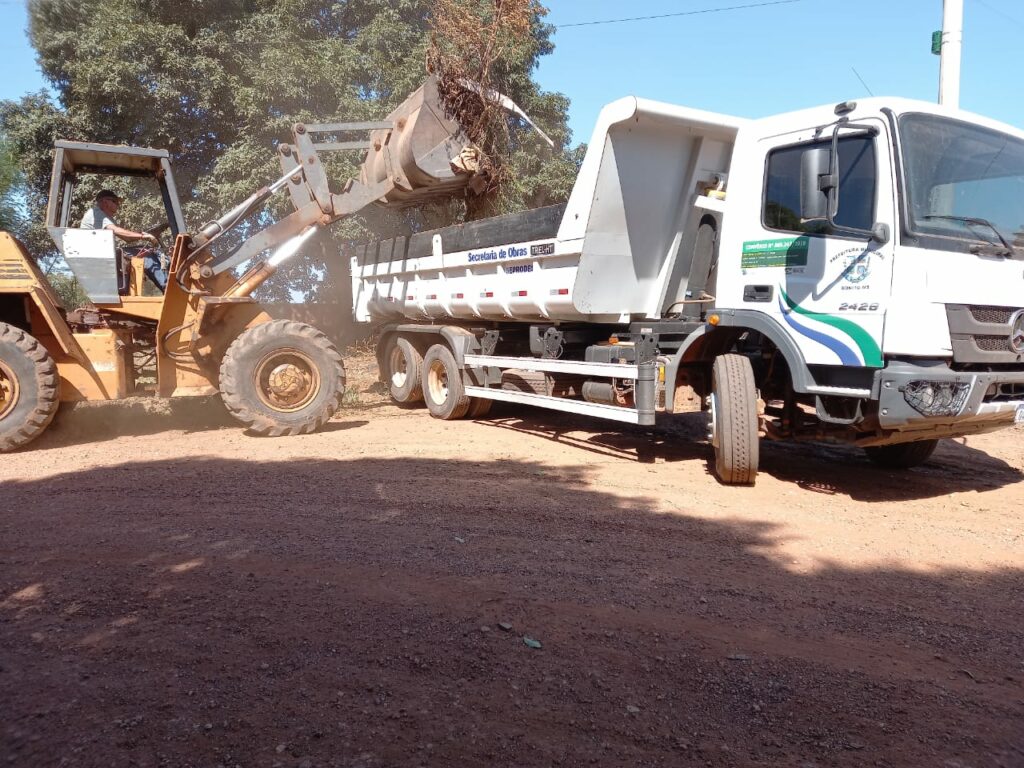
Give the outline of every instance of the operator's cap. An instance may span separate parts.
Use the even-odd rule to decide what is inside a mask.
[[[120,204],[122,202],[122,198],[113,191],[108,189],[102,189],[96,196],[95,200],[98,202],[103,199],[112,199]]]

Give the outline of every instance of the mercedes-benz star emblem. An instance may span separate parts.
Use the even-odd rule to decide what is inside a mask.
[[[1010,320],[1010,325],[1011,329],[1009,337],[1009,344],[1012,351],[1018,354],[1024,354],[1024,308],[1014,313]]]

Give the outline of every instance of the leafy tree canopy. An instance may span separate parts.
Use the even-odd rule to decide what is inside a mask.
[[[290,126],[296,121],[356,121],[380,119],[422,83],[430,40],[431,0],[179,0],[29,0],[30,33],[42,69],[57,98],[38,93],[0,105],[0,123],[21,163],[29,223],[17,230],[33,253],[42,256],[54,250],[42,226],[55,138],[166,148],[170,151],[188,227],[193,230],[279,175],[274,146],[290,139]],[[511,211],[565,200],[575,175],[579,154],[564,151],[570,139],[566,123],[567,98],[542,91],[532,77],[540,56],[551,52],[551,27],[542,24],[543,7],[531,4],[531,36],[504,46],[492,78],[493,85],[514,98],[557,143],[556,153],[528,137],[515,147],[513,183],[503,186],[496,210]],[[303,291],[312,299],[326,300],[346,281],[336,245],[326,245],[320,258],[292,267],[272,289],[277,299],[287,299],[291,291]],[[369,226],[379,234],[450,223],[466,213],[458,203],[416,213],[343,221],[333,228],[338,239],[366,237]],[[82,187],[73,212],[78,216],[100,185],[113,186],[128,197],[120,215],[126,226],[148,226],[162,218],[159,197],[126,181],[95,179]],[[331,166],[337,186],[355,174],[360,158],[351,152]],[[473,0],[463,5],[483,18],[504,0]],[[268,214],[277,215],[288,210],[283,199]],[[325,271],[336,279],[317,283]]]
[[[16,183],[19,177],[19,173],[17,164],[8,142],[2,134],[0,134],[0,229],[12,231],[19,225],[19,218],[14,197],[17,190]]]

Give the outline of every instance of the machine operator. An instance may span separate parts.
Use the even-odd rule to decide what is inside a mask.
[[[109,229],[117,237],[127,241],[145,240],[153,247],[145,249],[144,258],[144,272],[162,293],[165,289],[167,281],[166,263],[165,258],[159,249],[159,239],[151,233],[133,231],[119,226],[115,219],[122,200],[113,190],[105,189],[97,193],[94,206],[84,215],[80,225],[80,229]],[[127,278],[123,269],[118,269],[119,293],[127,293]],[[142,249],[126,249],[126,255],[133,255]]]

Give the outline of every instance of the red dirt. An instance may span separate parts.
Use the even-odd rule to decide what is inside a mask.
[[[1024,537],[1021,530],[1023,446],[1018,430],[944,443],[929,465],[903,474],[874,469],[854,449],[766,444],[756,489],[722,487],[709,476],[699,417],[688,417],[672,430],[648,431],[505,406],[483,422],[443,422],[389,405],[372,389],[369,363],[357,361],[357,397],[324,434],[277,440],[249,437],[229,423],[218,403],[134,403],[77,408],[28,450],[0,459],[0,761],[17,765],[258,766],[843,765],[1024,766]]]

